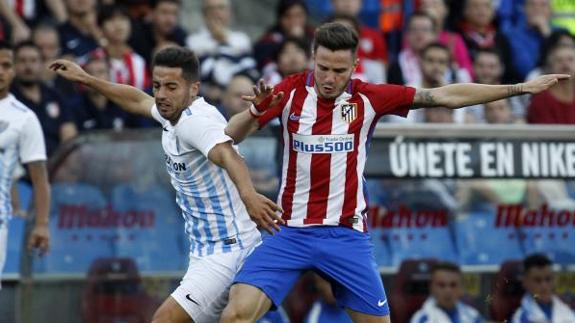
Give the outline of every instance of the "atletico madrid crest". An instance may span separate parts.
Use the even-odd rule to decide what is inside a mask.
[[[343,120],[349,124],[353,122],[357,117],[357,103],[347,103],[341,105],[341,116]]]

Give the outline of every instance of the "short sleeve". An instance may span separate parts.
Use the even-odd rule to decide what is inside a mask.
[[[416,90],[416,88],[398,85],[384,84],[377,84],[361,83],[358,90],[365,95],[366,95],[378,116],[390,114],[406,117],[413,103]]]
[[[161,124],[164,125],[167,120],[162,117],[159,112],[156,105],[154,104],[151,109],[151,114],[152,118]]]
[[[301,73],[286,78],[279,83],[274,87],[274,94],[281,92],[285,93],[282,100],[276,105],[268,109],[263,115],[258,118],[258,123],[260,128],[266,125],[272,120],[277,117],[281,116],[283,110],[289,99],[291,91],[297,86],[297,82],[302,80],[305,74]]]
[[[176,131],[179,138],[186,144],[200,151],[203,155],[207,157],[210,150],[218,144],[230,141],[233,141],[232,138],[226,135],[224,130],[227,123],[216,120],[206,116],[192,116],[180,124],[179,123]]]
[[[25,123],[23,124],[22,131],[19,137],[19,155],[21,163],[27,163],[35,161],[46,160],[46,152],[45,143],[40,123],[36,115],[31,112]]]

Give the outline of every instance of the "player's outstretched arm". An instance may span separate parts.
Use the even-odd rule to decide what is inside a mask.
[[[435,107],[439,106],[451,108],[456,108],[489,102],[512,96],[524,94],[535,94],[548,89],[559,82],[570,78],[568,74],[551,74],[547,75],[543,75],[529,82],[510,85],[490,85],[470,83],[458,84],[453,84],[431,89],[417,89],[415,94],[413,106],[417,108],[420,107]]]
[[[276,204],[264,196],[256,192],[248,172],[248,169],[243,159],[232,146],[231,142],[227,142],[218,144],[211,149],[208,154],[208,159],[217,165],[225,169],[238,190],[241,198],[251,219],[260,227],[272,234],[274,229],[279,231],[278,223],[283,223],[282,218],[275,213],[282,210]]]
[[[48,225],[50,202],[50,187],[48,182],[48,178],[45,161],[35,161],[27,164],[33,186],[34,199],[36,214],[34,227],[28,240],[28,249],[31,250],[35,248],[39,249],[41,254],[48,252],[50,239]]]
[[[276,105],[281,101],[284,95],[284,92],[273,93],[274,89],[273,86],[266,85],[264,81],[260,79],[257,85],[253,86],[254,95],[246,95],[242,96],[242,99],[253,103],[249,109],[235,115],[231,118],[225,130],[226,135],[227,135],[234,139],[234,143],[239,143],[258,129],[259,125],[257,119],[265,113],[267,109]]]
[[[69,80],[83,84],[94,89],[115,103],[127,112],[151,118],[151,109],[155,102],[153,97],[134,87],[127,85],[114,83],[92,76],[86,72],[78,65],[68,60],[60,59],[50,63],[50,68],[61,76]]]

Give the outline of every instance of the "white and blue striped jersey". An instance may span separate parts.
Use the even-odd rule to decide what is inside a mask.
[[[34,161],[46,160],[45,144],[40,123],[33,111],[28,108],[9,93],[7,96],[0,100],[0,223],[5,222],[12,216],[12,210],[10,192],[15,169],[19,161],[24,164]]]
[[[227,123],[225,119],[215,107],[205,102],[204,98],[197,98],[183,113],[175,126],[161,116],[156,106],[152,106],[152,117],[163,125],[162,146],[164,150],[167,170],[171,178],[171,182],[176,191],[176,199],[185,221],[185,229],[190,241],[190,254],[199,257],[251,247],[261,236],[250,218],[235,186],[224,169],[212,163],[207,157],[210,150],[217,144],[233,140],[223,132]]]

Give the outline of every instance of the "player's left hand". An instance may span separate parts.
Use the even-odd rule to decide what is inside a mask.
[[[284,220],[276,212],[282,212],[281,208],[266,197],[258,193],[243,196],[242,199],[250,217],[258,226],[273,235],[275,230],[279,232],[280,230],[279,224],[285,224]]]
[[[50,236],[48,226],[47,224],[36,224],[33,229],[30,235],[28,242],[28,250],[31,251],[37,248],[40,252],[40,256],[46,254],[49,249],[50,241]]]
[[[524,93],[536,94],[540,92],[544,91],[555,85],[561,81],[570,79],[572,77],[567,74],[549,74],[540,76],[533,80],[520,84],[523,88],[521,92]]]

